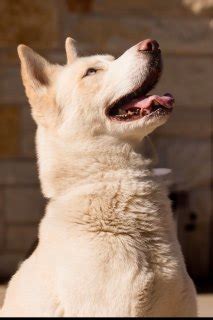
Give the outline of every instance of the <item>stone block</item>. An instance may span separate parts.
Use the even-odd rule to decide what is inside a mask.
[[[91,11],[92,9],[93,0],[66,0],[66,4],[69,11],[73,13],[86,13]]]
[[[213,14],[213,0],[183,0],[183,4],[187,7],[196,15],[203,15],[208,16],[212,18]]]
[[[9,157],[16,157],[20,155],[20,135],[21,131],[20,122],[20,108],[17,106],[10,106],[0,105],[0,158]]]
[[[17,270],[19,265],[23,260],[24,256],[24,252],[23,254],[19,253],[11,253],[7,252],[9,253],[0,254],[0,280],[4,281],[9,279]]]
[[[210,185],[208,186],[203,186],[196,188],[192,189],[190,195],[190,206],[192,210],[192,211],[197,212],[198,216],[199,222],[208,224],[209,231],[207,232],[210,232],[211,225],[210,223],[212,211],[212,206],[211,189]]]
[[[170,56],[164,56],[164,69],[160,80],[153,92],[161,94],[163,93],[170,92],[174,95],[176,102],[176,106],[187,107],[191,107],[191,112],[196,112],[196,108],[198,107],[203,109],[206,108],[209,110],[212,104],[212,88],[211,83],[212,71],[210,67],[213,63],[213,59],[210,57],[203,58],[201,57],[194,57],[190,56],[186,57]],[[203,112],[207,112],[204,109]]]
[[[21,0],[17,1],[11,0],[0,0],[0,7],[1,16],[0,25],[0,47],[16,46],[18,44],[23,43],[29,45],[40,47],[46,47],[51,48],[57,46],[59,34],[59,29],[58,12],[55,0],[33,0],[35,1]]]
[[[1,48],[0,46],[0,66],[3,67],[11,65],[11,66],[15,66],[19,64],[19,61],[17,52],[16,48]]]
[[[3,249],[5,236],[5,229],[4,212],[4,194],[2,186],[0,189],[0,253]]]
[[[9,225],[7,230],[6,241],[6,250],[19,252],[18,251],[26,253],[31,247],[37,238],[38,232],[38,228],[37,226],[29,225]]]
[[[35,158],[36,153],[35,148],[35,141],[36,125],[31,115],[31,109],[29,105],[25,106],[23,106],[21,112],[21,152],[22,156],[30,158]]]
[[[19,104],[26,103],[27,99],[24,92],[24,88],[22,84],[20,73],[20,68],[18,67],[3,67],[5,68],[0,68],[0,90],[1,94],[0,99],[1,104],[15,104]]]
[[[3,219],[0,218],[0,253],[3,251],[4,247],[5,231],[5,227]],[[1,215],[3,213],[1,212],[0,212]]]
[[[6,288],[6,286],[4,285],[0,285],[0,309],[2,307],[4,299]]]
[[[162,167],[171,168],[173,172],[174,185],[175,189],[180,190],[191,190],[198,187],[203,186],[207,186],[210,184],[211,174],[211,141],[204,139],[196,139],[184,137],[177,137],[172,139],[169,137],[158,137],[154,136],[154,141],[159,159],[158,167]]]
[[[138,16],[142,17],[151,16],[163,17],[167,16],[178,17],[185,17],[193,16],[193,12],[190,10],[190,6],[187,5],[186,0],[160,0],[162,1],[156,0],[123,0],[93,0],[92,7],[93,12],[97,13],[113,15],[119,16],[130,15]],[[189,0],[192,1],[198,1],[196,0]],[[197,0],[202,1],[204,0]]]
[[[211,204],[210,185],[206,187],[200,187],[190,190],[189,199],[189,207],[188,211],[185,211],[183,215],[179,217],[180,225],[182,225],[182,230],[180,230],[181,237],[180,242],[181,240],[182,245],[188,268],[191,272],[194,277],[207,277],[210,271],[210,259],[211,237],[211,214],[212,216]]]
[[[0,64],[1,68],[5,67],[7,68],[8,67],[15,68],[16,73],[20,79],[20,71],[19,69],[20,65],[20,60],[19,60],[16,48],[1,48],[0,46]],[[41,55],[45,57],[45,58],[53,63],[65,64],[66,63],[65,54],[64,43],[65,45],[65,38],[61,39],[61,43],[59,48],[53,48],[55,49],[50,48],[44,49],[38,49],[32,45],[30,45],[33,49]],[[0,71],[1,72],[3,72],[3,70]],[[20,80],[20,84],[21,84],[21,80]],[[24,91],[23,87],[22,90]]]
[[[47,60],[53,63],[57,63],[63,65],[67,63],[65,50],[64,48],[65,42],[65,38],[63,38],[62,41],[61,49],[59,50],[52,50],[48,52],[46,52],[45,56]]]
[[[16,185],[39,185],[38,175],[37,171],[37,167],[35,161],[29,160],[23,160],[19,159],[21,160],[0,160],[0,184],[3,185],[9,185],[11,186]]]
[[[163,135],[161,136],[169,136],[171,140],[174,137],[187,137],[193,139],[197,139],[203,138],[210,139],[213,130],[211,123],[211,108],[206,107],[205,109],[201,108],[186,108],[176,105],[170,118],[167,123],[160,127],[156,131],[157,136]]]
[[[40,189],[37,187],[32,187],[28,186],[26,187],[7,187],[5,190],[5,218],[8,223],[38,223],[41,217],[44,213],[44,201],[41,195]]]
[[[200,18],[194,19],[190,18],[184,19],[175,19],[169,16],[165,18],[148,16],[148,17],[123,16],[115,17],[111,15],[106,16],[89,14],[85,15],[70,14],[66,14],[64,20],[64,37],[70,35],[80,43],[79,47],[82,52],[83,48],[86,52],[97,51],[100,53],[110,53],[118,55],[131,46],[144,39],[149,38],[153,38],[158,40],[164,53],[183,54],[197,55],[198,54],[213,54],[213,30],[208,18]]]

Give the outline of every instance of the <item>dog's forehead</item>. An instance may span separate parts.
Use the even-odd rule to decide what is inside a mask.
[[[108,65],[116,59],[113,56],[109,55],[95,55],[91,56],[83,57],[78,57],[73,63],[65,65],[64,68],[60,71],[62,71],[59,76],[60,81],[61,80],[63,76],[64,79],[69,77],[74,78],[89,68],[102,68],[106,67],[106,69]]]
[[[57,96],[61,96],[61,93],[63,93],[62,96],[63,96],[66,90],[66,88],[70,88],[71,84],[75,84],[79,82],[79,76],[82,77],[82,76],[88,68],[106,68],[107,70],[107,66],[114,61],[114,57],[110,55],[95,55],[91,56],[83,57],[78,57],[73,63],[65,65],[61,70],[59,73],[57,78],[55,87],[57,92]],[[69,82],[69,86],[64,86],[64,84],[68,84]]]
[[[75,60],[75,61],[72,66],[73,68],[78,69],[85,69],[89,67],[101,66],[101,65],[105,66],[110,65],[108,64],[114,60],[114,57],[110,55],[92,55],[94,56],[81,57]]]

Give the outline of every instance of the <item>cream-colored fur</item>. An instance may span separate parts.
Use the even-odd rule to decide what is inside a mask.
[[[108,119],[105,114],[106,107],[114,101],[142,84],[149,71],[149,58],[138,53],[136,45],[129,49],[119,58],[115,60],[110,56],[95,56],[78,58],[73,42],[69,37],[66,43],[68,64],[64,66],[52,65],[23,44],[18,50],[21,61],[22,75],[27,95],[32,106],[32,114],[38,126],[36,141],[37,145],[40,178],[43,192],[49,200],[45,215],[41,222],[39,230],[39,245],[32,255],[21,266],[10,282],[1,314],[3,316],[123,316],[196,316],[195,289],[187,273],[176,235],[169,201],[165,190],[156,182],[143,157],[137,153],[137,146],[144,137],[167,120],[167,117],[153,119],[148,121],[144,118],[133,122],[121,123]],[[83,77],[88,68],[98,68],[97,73]]]

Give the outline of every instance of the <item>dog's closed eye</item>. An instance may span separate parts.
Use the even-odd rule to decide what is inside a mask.
[[[87,70],[83,77],[86,77],[94,74],[99,70],[94,68],[91,68],[87,69]]]

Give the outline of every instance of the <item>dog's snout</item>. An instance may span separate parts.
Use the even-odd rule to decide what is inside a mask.
[[[138,45],[138,51],[155,51],[159,50],[159,45],[157,41],[155,40],[148,39],[141,41]]]

